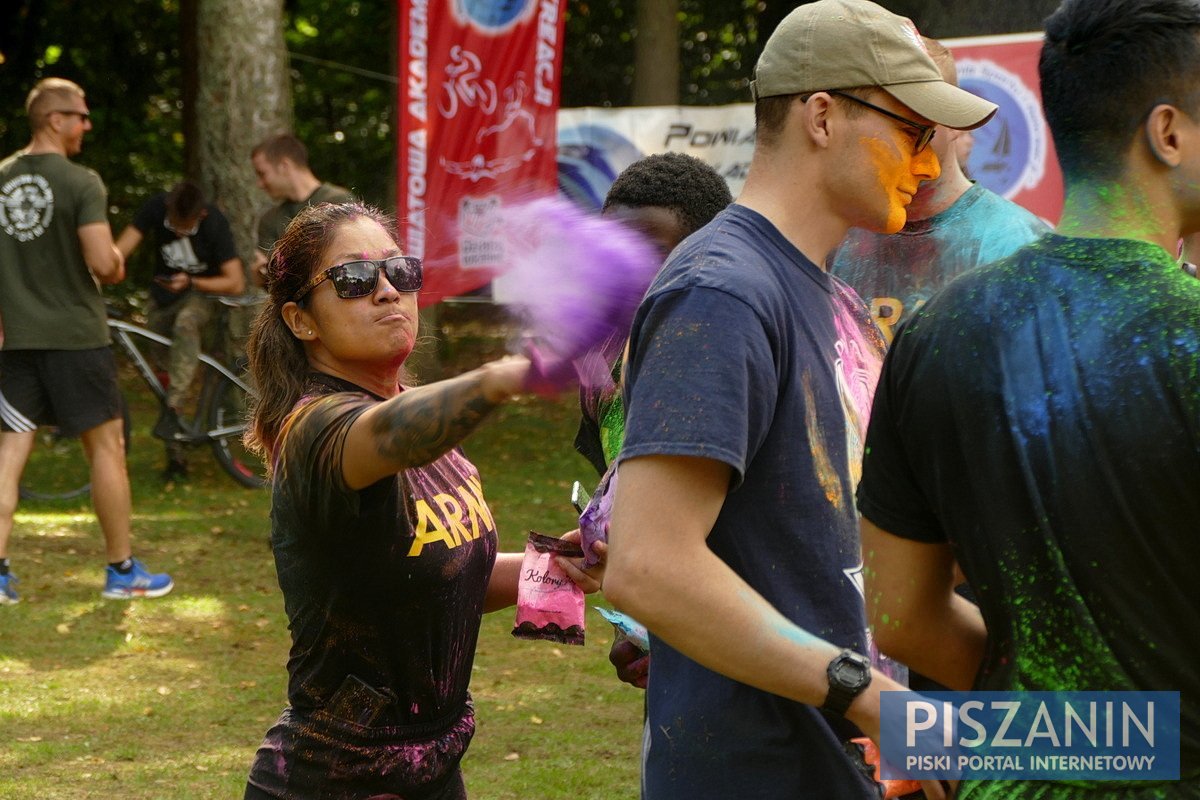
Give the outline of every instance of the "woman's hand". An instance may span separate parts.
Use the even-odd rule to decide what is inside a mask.
[[[530,360],[522,356],[508,356],[482,365],[479,369],[482,375],[480,389],[485,399],[492,403],[498,404],[527,391],[526,384],[530,370]]]
[[[571,580],[587,594],[594,593],[601,588],[607,557],[607,544],[597,543],[593,549],[600,560],[596,566],[589,569],[582,568],[583,558],[567,558],[560,556],[555,556],[555,560]],[[578,544],[581,540],[580,531],[577,529],[564,534],[560,539]]]

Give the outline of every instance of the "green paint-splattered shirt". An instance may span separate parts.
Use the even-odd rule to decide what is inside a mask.
[[[1139,241],[1068,238],[1052,234],[1006,259],[961,277],[917,312],[892,345],[875,398],[858,501],[863,515],[884,530],[912,540],[951,543],[979,602],[990,636],[976,688],[984,690],[1160,690],[1181,692],[1181,783],[1069,784],[1030,782],[983,782],[966,785],[962,798],[1200,798],[1200,597],[1195,578],[1200,552],[1200,282],[1184,273],[1161,247]]]

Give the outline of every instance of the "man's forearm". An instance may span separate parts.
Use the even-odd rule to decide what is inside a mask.
[[[966,691],[972,688],[986,648],[987,634],[979,608],[958,595],[951,595],[940,610],[929,609],[908,625],[901,624],[893,630],[888,623],[873,626],[877,644],[887,655],[900,661],[923,675],[933,679],[952,690]]]
[[[724,502],[730,468],[702,459],[654,457],[620,463],[604,590],[611,603],[645,624],[658,637],[705,667],[741,682],[804,703],[821,706],[828,695],[827,666],[841,648],[793,624],[707,547],[706,538]],[[869,715],[878,713],[868,705],[856,710],[870,728]],[[900,688],[879,674],[877,686]]]
[[[986,648],[987,633],[979,608],[955,593],[956,565],[949,544],[918,541],[891,534],[863,518],[861,529],[864,564],[864,584],[867,614],[877,645],[882,651],[954,690],[970,689]]]

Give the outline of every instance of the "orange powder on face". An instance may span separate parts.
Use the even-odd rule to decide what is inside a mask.
[[[914,156],[911,152],[911,143],[898,131],[894,135],[899,141],[888,141],[875,137],[864,137],[860,140],[866,148],[888,205],[886,219],[882,232],[889,234],[901,231],[907,219],[906,209],[921,180],[935,180],[940,174],[940,165],[935,154],[929,148]]]

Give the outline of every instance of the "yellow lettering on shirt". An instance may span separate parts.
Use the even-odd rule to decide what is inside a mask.
[[[479,538],[480,533],[480,521],[483,522],[484,532],[494,531],[495,527],[493,518],[483,497],[481,484],[478,478],[470,477],[466,487],[458,487],[457,492],[466,507],[472,533],[471,539]]]
[[[464,541],[472,541],[475,537],[464,527],[462,508],[456,499],[448,494],[441,493],[434,496],[433,500],[441,510],[443,518],[448,525],[451,533],[454,537],[456,544],[460,544]]]
[[[413,542],[407,555],[413,557],[421,555],[425,545],[440,542],[449,550],[479,538],[481,534],[495,532],[495,522],[483,496],[481,483],[477,477],[470,477],[466,484],[454,487],[454,493],[440,493],[433,496],[431,502],[423,498],[415,501],[416,522]]]
[[[444,526],[424,499],[418,499],[415,505],[418,518],[413,543],[407,555],[411,557],[420,555],[424,545],[440,541],[444,543],[447,548],[452,549],[459,545]]]

